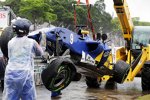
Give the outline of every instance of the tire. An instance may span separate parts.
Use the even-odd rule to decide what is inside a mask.
[[[105,85],[105,89],[112,89],[110,90],[115,89],[117,88],[117,83],[113,80],[115,79],[112,78],[108,79]]]
[[[99,88],[101,84],[101,79],[99,82],[97,78],[93,78],[86,76],[86,84],[88,87],[89,88]]]
[[[1,80],[1,87],[3,93],[4,87],[4,80]]]
[[[80,80],[82,76],[80,73],[75,73],[75,75],[73,75],[72,81],[80,81]]]
[[[8,44],[9,40],[13,38],[14,36],[13,30],[11,26],[10,27],[6,27],[2,33],[0,39],[0,45],[2,52],[4,55],[4,56],[8,58]]]
[[[120,84],[124,82],[128,74],[130,69],[130,65],[129,65],[125,62],[121,60],[117,61],[114,67],[114,71],[113,80],[117,82],[117,83],[121,83]]]
[[[59,60],[58,59],[53,61],[52,61],[45,70],[43,70],[41,75],[43,83],[46,88],[51,91],[59,91],[65,88],[71,83],[72,79],[74,73],[71,67],[70,68],[71,64],[65,63],[58,63]]]
[[[142,88],[143,91],[150,91],[150,65],[146,65],[148,64],[144,65],[141,76]]]
[[[124,1],[125,0],[113,0],[115,5],[123,5]]]

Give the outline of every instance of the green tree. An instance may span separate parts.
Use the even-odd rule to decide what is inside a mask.
[[[135,26],[150,26],[150,22],[144,22],[140,21],[140,18],[139,17],[136,17],[132,18],[132,20]]]
[[[138,24],[139,26],[139,22],[140,18],[139,17],[136,17],[132,18],[132,20],[133,24],[137,26]]]
[[[57,26],[63,26],[70,29],[74,30],[75,29],[74,18],[74,6],[72,6],[72,4],[76,4],[76,0],[7,0],[7,4],[11,6],[11,7],[14,11],[16,15],[30,19],[33,23],[37,23],[38,24],[42,23],[46,21],[49,22],[49,21],[53,24]],[[111,22],[112,18],[109,14],[105,12],[105,7],[104,0],[99,0],[93,5],[95,6],[91,6],[90,11],[95,32],[99,32],[101,31],[104,33],[110,32],[112,27],[112,23]],[[76,10],[76,13],[77,25],[88,25],[90,29],[90,26],[88,22],[87,12],[88,12],[86,5],[84,6],[75,6]]]
[[[73,27],[74,22],[73,24],[74,17],[73,12],[72,2],[73,4],[74,0],[51,0],[50,6],[51,6],[57,16],[57,20],[52,23],[57,26],[62,26],[66,27],[70,26],[72,29]]]
[[[111,31],[112,29],[112,23],[111,22],[112,18],[110,14],[105,11],[105,7],[104,0],[98,0],[94,5],[94,7],[92,7],[91,12],[93,24],[96,32],[107,33]]]
[[[10,6],[11,9],[13,9],[13,11],[17,16],[19,13],[19,12],[21,0],[6,0],[4,4]]]
[[[56,20],[57,18],[56,14],[54,14],[53,10],[47,2],[43,0],[22,0],[21,2],[20,11],[19,9],[19,14],[22,18],[23,17],[30,19],[33,23],[35,23],[39,24],[44,22],[45,21],[49,22],[49,21],[51,22]]]
[[[76,6],[75,10],[76,8],[76,13],[77,17],[76,15],[77,22],[77,25],[87,25],[87,20],[88,22],[87,15],[87,10],[86,6]]]
[[[116,18],[112,19],[111,23],[112,21],[112,32],[116,33],[117,31],[117,33],[120,32],[121,32],[121,27],[118,17],[114,17]]]
[[[51,0],[51,5],[54,11],[58,17],[58,20],[53,23],[58,26],[60,25],[60,24],[64,26],[64,27],[71,26],[71,27],[69,28],[74,29],[74,6],[72,6],[72,4],[76,4],[75,0]],[[91,5],[90,12],[92,19],[93,25],[96,32],[103,31],[105,33],[111,31],[111,21],[112,17],[110,16],[111,15],[105,12],[105,7],[104,0],[99,0],[94,4],[96,5],[92,6]],[[76,12],[77,25],[88,25],[90,29],[90,24],[88,23],[88,19],[87,15],[88,13],[88,9],[86,5],[82,6],[75,6]]]

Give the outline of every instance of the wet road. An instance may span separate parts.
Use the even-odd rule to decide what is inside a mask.
[[[141,79],[139,78],[135,78],[133,82],[126,83],[122,84],[117,84],[114,89],[106,89],[105,86],[105,82],[102,82],[102,83],[99,89],[91,89],[87,88],[86,84],[83,78],[82,80],[77,82],[73,82],[65,89],[62,92],[61,98],[53,99],[51,99],[50,94],[51,92],[47,90],[46,90],[44,86],[37,86],[37,100],[135,100],[139,97],[143,95],[142,93],[141,86]],[[2,93],[1,92],[0,95],[0,99],[2,95]]]

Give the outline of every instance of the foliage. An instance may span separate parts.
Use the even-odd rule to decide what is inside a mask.
[[[62,26],[67,27],[71,26],[72,28],[74,18],[73,11],[72,3],[74,3],[74,0],[51,0],[50,5],[57,16],[57,20],[56,21],[51,24],[53,24],[57,26]]]
[[[11,7],[17,16],[29,18],[33,23],[39,24],[45,22],[50,22],[55,25],[57,26],[61,26],[66,27],[73,30],[75,29],[74,26],[74,6],[72,6],[72,4],[76,4],[76,0],[6,0],[6,4],[11,6]],[[111,22],[112,18],[105,10],[105,7],[104,0],[97,0],[97,2],[93,5],[91,6],[90,11],[93,24],[96,34],[97,32],[106,33],[111,31],[113,26]],[[75,6],[76,12],[77,25],[88,25],[90,28],[90,26],[87,20],[88,20],[87,14],[88,10],[86,6],[86,5],[84,6]]]
[[[49,22],[57,26],[62,26],[73,30],[75,29],[74,25],[74,6],[72,6],[72,4],[76,4],[76,0],[6,0],[5,5],[9,5],[17,16],[24,17],[30,19],[33,23],[40,24],[44,22]],[[105,11],[105,7],[104,0],[97,0],[94,5],[91,5],[90,10],[90,12],[92,20],[95,32],[106,33],[121,33],[121,28],[119,23],[118,18],[116,18],[112,19],[111,15],[109,14]],[[87,20],[88,20],[87,14],[88,10],[86,6],[87,5],[83,6],[75,6],[76,12],[77,25],[88,25],[90,29],[90,25]],[[138,17],[134,17],[136,18],[132,18],[133,22],[135,26],[150,26],[150,23],[148,22],[140,22]]]
[[[51,9],[50,5],[49,5],[43,0],[22,0],[21,3],[20,9],[19,12],[20,10],[20,15],[29,19],[35,23],[40,23],[46,21],[55,21],[57,18],[57,16],[53,13],[53,9]]]
[[[104,0],[98,0],[94,5],[91,10],[92,19],[95,30],[97,32],[103,33],[107,33],[111,31],[112,27],[111,22],[112,18],[110,14],[105,11],[105,7]]]
[[[116,37],[117,36],[119,40],[119,38],[123,38],[123,36],[120,23],[118,17],[116,17],[111,20],[112,28],[112,32],[111,30],[110,35]],[[122,41],[123,41],[123,40],[122,39]]]
[[[132,17],[133,23],[135,26],[150,26],[150,22],[144,22],[140,21],[140,18],[138,17],[134,17],[133,19]]]
[[[118,38],[122,38],[123,36],[120,23],[118,18],[116,16],[113,20],[112,18],[112,32],[110,32],[111,38],[112,36],[116,37],[117,35]],[[136,17],[132,18],[132,19],[134,26],[150,26],[150,22],[141,22],[139,17]],[[113,40],[112,38],[111,40]]]
[[[5,5],[7,5],[11,7],[16,15],[18,16],[20,7],[21,0],[6,0]]]
[[[113,27],[112,31],[115,32],[119,33],[120,31],[121,33],[121,26],[119,22],[119,20],[116,16],[113,20],[112,18],[112,22],[111,20],[113,26],[111,27]]]
[[[17,16],[25,17],[29,19],[34,23],[35,23],[39,24],[45,22],[50,22],[55,25],[57,26],[61,26],[70,28],[70,29],[74,30],[74,6],[71,5],[76,3],[76,1],[74,0],[6,0],[6,4],[11,6],[11,7]],[[105,12],[105,7],[104,0],[98,0],[90,9],[90,11],[94,28],[96,32],[103,32],[103,33],[111,31],[111,15]],[[87,20],[88,20],[87,14],[88,10],[86,6],[86,5],[84,6],[75,6],[76,12],[77,25],[88,25],[90,28],[90,26]]]
[[[116,16],[113,20],[112,18],[112,22],[111,20],[113,27],[112,25],[113,29],[112,27],[112,32],[122,33],[121,32],[121,26],[119,22],[119,20]],[[139,17],[136,17],[132,18],[132,19],[134,26],[150,26],[150,22],[144,22],[140,21],[140,18]]]

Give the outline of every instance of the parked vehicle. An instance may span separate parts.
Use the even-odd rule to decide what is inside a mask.
[[[11,25],[11,20],[15,19],[16,17],[16,16],[13,12],[11,8],[8,6],[0,6],[0,23],[1,21],[0,26],[0,36],[2,32],[6,27],[7,27]]]

